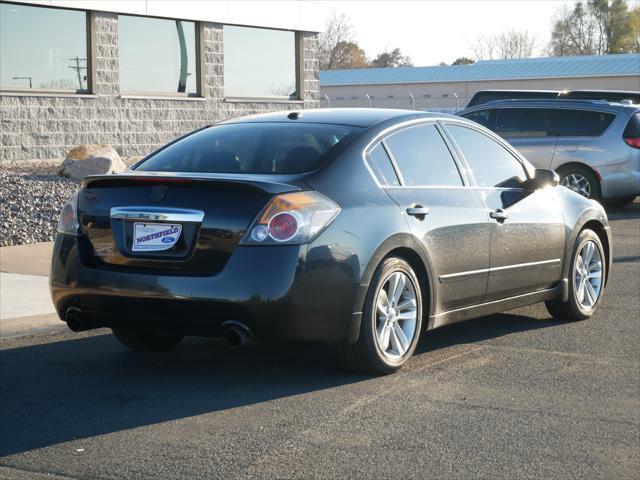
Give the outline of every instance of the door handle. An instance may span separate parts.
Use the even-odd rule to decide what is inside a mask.
[[[413,216],[420,220],[422,220],[430,213],[430,209],[419,205],[414,206],[406,209],[407,214],[411,216]]]
[[[497,220],[498,222],[502,222],[507,219],[509,215],[501,209],[497,209],[495,210],[490,212],[489,215],[491,218]]]

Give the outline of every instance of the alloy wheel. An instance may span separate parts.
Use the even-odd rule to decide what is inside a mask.
[[[577,300],[582,307],[589,309],[593,308],[599,297],[602,286],[602,260],[600,252],[595,242],[590,240],[585,243],[576,258],[574,272],[574,282]]]
[[[378,291],[376,301],[376,342],[385,357],[394,360],[401,358],[409,349],[416,335],[417,311],[416,288],[409,277],[403,272],[395,271],[388,276]]]
[[[591,194],[591,186],[587,178],[582,175],[578,173],[568,173],[561,181],[561,185],[566,187],[587,198],[590,198]]]

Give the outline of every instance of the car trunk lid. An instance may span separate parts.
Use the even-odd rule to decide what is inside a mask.
[[[84,257],[95,268],[124,270],[145,273],[192,275],[214,274],[221,271],[252,221],[272,196],[279,193],[300,190],[298,185],[281,181],[279,177],[258,179],[249,175],[203,174],[162,174],[155,172],[133,172],[119,175],[95,176],[85,178],[78,200],[78,218],[81,232],[89,242]]]

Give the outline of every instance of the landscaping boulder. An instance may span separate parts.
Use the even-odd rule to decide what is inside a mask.
[[[102,145],[91,144],[87,145],[80,145],[70,150],[62,164],[59,171],[59,175],[77,180],[82,180],[86,175],[120,173],[127,168],[115,150],[110,145]]]

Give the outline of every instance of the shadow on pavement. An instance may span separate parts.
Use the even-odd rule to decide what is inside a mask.
[[[636,201],[623,207],[605,206],[608,218],[611,220],[626,219],[636,219],[640,218],[640,201],[636,200]]]
[[[95,335],[76,339],[9,349],[0,352],[0,456],[36,449],[68,441],[267,401],[367,380],[373,377],[343,372],[333,349],[324,345],[263,343],[240,349],[231,348],[222,340],[190,338],[174,351],[163,353],[134,353],[126,351],[109,335]],[[425,335],[419,345],[417,355],[428,355],[428,351],[462,343],[471,343],[521,331],[553,326],[556,322],[509,314],[501,314],[436,330]]]

